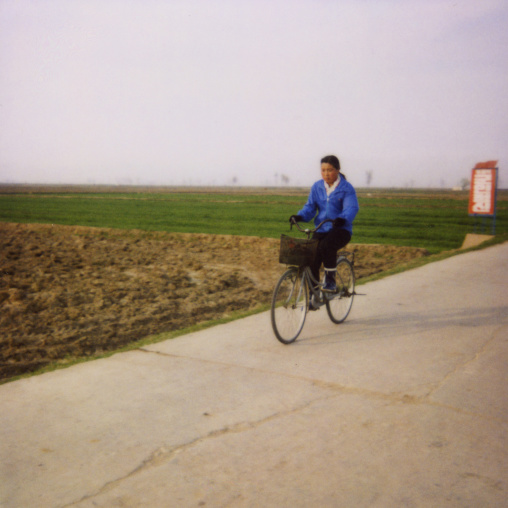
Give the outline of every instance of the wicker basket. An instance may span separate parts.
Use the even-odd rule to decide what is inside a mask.
[[[280,263],[290,265],[303,266],[311,264],[315,257],[318,244],[318,240],[299,239],[290,237],[286,235],[281,235],[279,261]]]

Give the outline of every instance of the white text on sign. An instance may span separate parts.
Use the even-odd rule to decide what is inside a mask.
[[[491,170],[485,169],[487,170],[476,170],[474,177],[473,199],[472,212],[475,213],[490,213],[492,204],[492,196],[493,174]]]

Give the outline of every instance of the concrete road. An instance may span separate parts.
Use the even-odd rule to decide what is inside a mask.
[[[508,243],[476,252],[468,253],[359,287],[366,296],[357,297],[348,321],[341,325],[331,324],[324,309],[310,314],[300,339],[286,347],[273,338],[268,312],[126,353],[0,386],[0,507],[252,507],[508,507]]]

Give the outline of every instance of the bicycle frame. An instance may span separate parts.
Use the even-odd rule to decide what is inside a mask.
[[[325,294],[318,289],[322,287],[322,284],[314,278],[308,266],[298,268],[299,272],[303,268],[303,274],[310,294],[314,296],[318,305],[321,306],[325,304],[327,299],[329,300],[338,295],[329,294],[331,295]],[[301,228],[297,222],[292,222],[290,226],[291,230],[293,225],[301,232],[305,233],[308,240],[313,232],[318,230],[324,224],[328,222],[334,222],[330,219],[326,219],[313,229],[305,228],[306,229]],[[354,252],[342,251],[337,252],[337,259],[351,257],[350,263],[354,268]],[[345,296],[352,296],[350,295],[342,295]]]
[[[337,252],[337,268],[336,272],[337,290],[333,292],[323,290],[324,282],[315,279],[309,266],[290,265],[280,278],[275,287],[272,298],[271,315],[272,328],[278,340],[284,344],[289,344],[295,341],[303,328],[308,310],[316,310],[324,305],[331,321],[336,324],[342,323],[347,317],[350,311],[355,293],[354,258],[354,252],[344,251]],[[303,229],[295,224],[300,231],[306,234],[307,238],[324,223],[331,220],[326,220],[313,230]]]
[[[303,276],[308,289],[310,298],[314,297],[313,305],[322,306],[326,304],[326,301],[341,296],[349,297],[350,296],[349,292],[345,294],[337,293],[326,293],[321,290],[323,283],[315,279],[309,267],[307,266],[297,268],[299,272],[303,272]],[[351,265],[354,266],[354,252],[342,251],[337,252],[337,259],[343,258],[347,259],[351,255]],[[340,274],[336,274],[342,287],[344,283]]]
[[[322,291],[319,291],[323,284],[315,279],[309,267],[305,266],[303,269],[303,276],[308,289],[310,294],[312,294],[315,298],[317,303],[321,305],[325,304]]]

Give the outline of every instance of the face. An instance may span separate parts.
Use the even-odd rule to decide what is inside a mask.
[[[327,163],[322,163],[321,166],[321,172],[323,180],[329,185],[331,185],[338,179],[339,171],[340,170],[335,169],[331,164]]]

